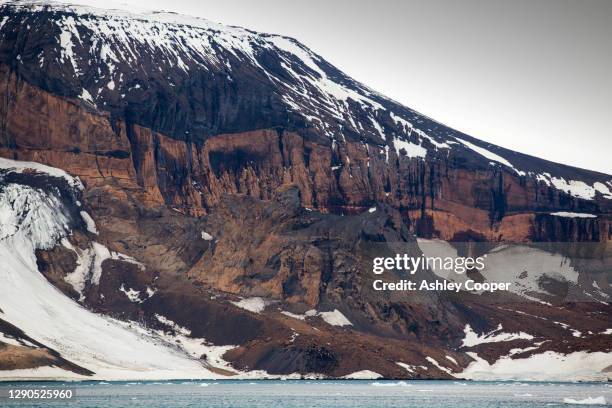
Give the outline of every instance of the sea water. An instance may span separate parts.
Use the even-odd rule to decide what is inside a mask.
[[[329,407],[337,408],[434,407],[470,408],[479,407],[566,407],[590,405],[601,406],[612,402],[612,384],[602,383],[507,382],[433,381],[390,381],[368,380],[334,381],[300,381],[296,380],[280,381],[236,381],[224,380],[220,381],[176,381],[108,382],[95,381],[83,382],[17,382],[0,383],[0,407],[58,407],[117,408],[122,407],[164,408],[181,407],[206,408],[276,408]],[[57,389],[72,390],[74,397],[69,400],[17,400],[7,398],[9,390],[22,389]]]

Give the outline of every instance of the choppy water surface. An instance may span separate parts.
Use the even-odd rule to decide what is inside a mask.
[[[567,407],[588,405],[601,406],[612,402],[612,385],[603,383],[550,383],[434,381],[248,381],[183,381],[161,382],[112,382],[54,383],[31,382],[23,383],[0,383],[0,407],[75,407],[108,408],[128,407],[165,408],[179,407],[242,408],[276,408],[329,407],[339,408],[372,407],[378,408],[393,407],[450,407],[454,408],[471,407]],[[8,389],[24,388],[39,389],[69,388],[77,395],[71,400],[37,400],[19,401],[7,399]]]

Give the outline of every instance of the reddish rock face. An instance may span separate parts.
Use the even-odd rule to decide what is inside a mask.
[[[199,145],[170,137],[87,108],[76,101],[55,96],[25,82],[5,65],[0,67],[0,77],[6,85],[0,92],[0,116],[4,118],[0,132],[0,155],[16,159],[36,161],[64,169],[82,179],[88,188],[106,185],[119,195],[127,194],[147,206],[168,205],[186,214],[198,215],[206,213],[225,194],[242,194],[269,201],[278,189],[290,185],[298,186],[302,205],[325,212],[353,214],[366,210],[377,203],[387,203],[401,212],[408,227],[421,236],[454,240],[464,237],[475,240],[504,241],[608,241],[612,235],[609,200],[584,200],[572,197],[543,183],[500,168],[470,168],[462,157],[454,153],[429,159],[409,158],[392,150],[386,153],[378,146],[358,142],[332,143],[315,140],[278,128],[212,136]],[[599,218],[564,218],[547,215],[560,210],[598,213]]]

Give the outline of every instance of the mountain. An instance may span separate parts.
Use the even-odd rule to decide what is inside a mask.
[[[0,163],[0,238],[5,284],[0,289],[0,378],[173,378],[299,376],[422,378],[493,378],[608,379],[612,363],[610,328],[609,280],[612,227],[612,176],[554,163],[489,144],[445,126],[362,85],[295,40],[170,13],[109,10],[45,1],[7,1],[0,3]],[[465,275],[480,281],[508,281],[514,284],[508,293],[426,291],[408,295],[372,290],[371,257],[407,248],[414,253],[487,254],[489,270],[451,277],[431,268],[418,273],[425,280],[465,281]],[[545,365],[537,373],[523,371],[534,364]]]

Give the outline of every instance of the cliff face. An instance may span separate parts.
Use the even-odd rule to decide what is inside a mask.
[[[106,10],[26,2],[6,2],[0,9],[0,74],[3,81],[0,143],[6,154],[19,154],[70,167],[78,174],[94,179],[112,177],[131,187],[145,189],[147,201],[174,205],[194,214],[204,212],[225,193],[241,193],[268,200],[279,186],[292,182],[299,187],[303,204],[326,211],[356,213],[376,202],[387,202],[409,218],[413,230],[450,239],[469,224],[487,239],[548,239],[547,234],[583,240],[607,239],[612,183],[609,175],[563,166],[487,144],[445,126],[359,84],[294,39],[223,26],[201,19],[162,13],[142,14],[114,13]],[[560,210],[604,215],[603,220],[564,220],[564,228],[545,214]],[[533,213],[544,214],[544,220],[535,221]]]
[[[190,214],[203,214],[225,194],[244,194],[267,201],[283,186],[294,185],[299,189],[302,205],[325,212],[355,214],[364,211],[377,203],[385,203],[399,210],[411,230],[422,236],[456,240],[468,237],[475,240],[543,241],[607,241],[612,234],[608,215],[610,204],[608,199],[588,200],[575,197],[534,178],[520,175],[511,170],[492,166],[472,168],[469,159],[454,151],[427,159],[407,157],[404,150],[396,151],[361,142],[330,143],[324,140],[313,140],[280,127],[211,136],[200,144],[179,140],[87,107],[76,100],[53,95],[26,82],[5,64],[0,69],[0,78],[2,82],[0,112],[0,151],[5,157],[36,161],[65,169],[82,178],[88,187],[110,182],[149,205],[168,205]],[[597,218],[566,218],[549,215],[561,211],[597,214]]]
[[[357,83],[295,40],[162,13],[135,15],[32,2],[9,2],[0,6],[0,157],[46,164],[78,177],[84,185],[75,202],[65,202],[75,220],[61,244],[36,250],[36,267],[52,285],[90,310],[202,343],[235,347],[224,356],[234,369],[339,376],[368,368],[388,377],[450,378],[472,363],[468,350],[491,363],[504,356],[524,356],[542,352],[609,351],[608,326],[610,288],[607,275],[609,257],[587,262],[576,256],[587,247],[593,252],[609,250],[612,233],[612,176],[560,165],[487,144],[442,125]],[[381,294],[372,290],[371,256],[395,252],[394,245],[422,245],[416,238],[458,242],[512,243],[567,242],[545,254],[523,246],[495,266],[522,289],[503,295],[460,293]],[[35,350],[8,350],[22,359],[21,368],[60,362],[74,372],[91,372],[55,355],[54,348],[41,343]],[[0,195],[12,182],[55,194],[54,184],[41,182],[37,170],[14,176],[15,162],[0,162]],[[464,344],[469,335],[495,337],[500,325],[510,334],[529,330],[530,336],[492,344]],[[570,262],[577,270],[564,278],[555,273]],[[27,347],[27,333],[15,332],[20,347]],[[418,276],[432,282],[438,275],[426,269]],[[79,219],[77,206],[94,219]],[[504,267],[509,264],[521,269],[518,274]],[[205,360],[202,365],[226,371]],[[475,272],[470,278],[485,280]]]

